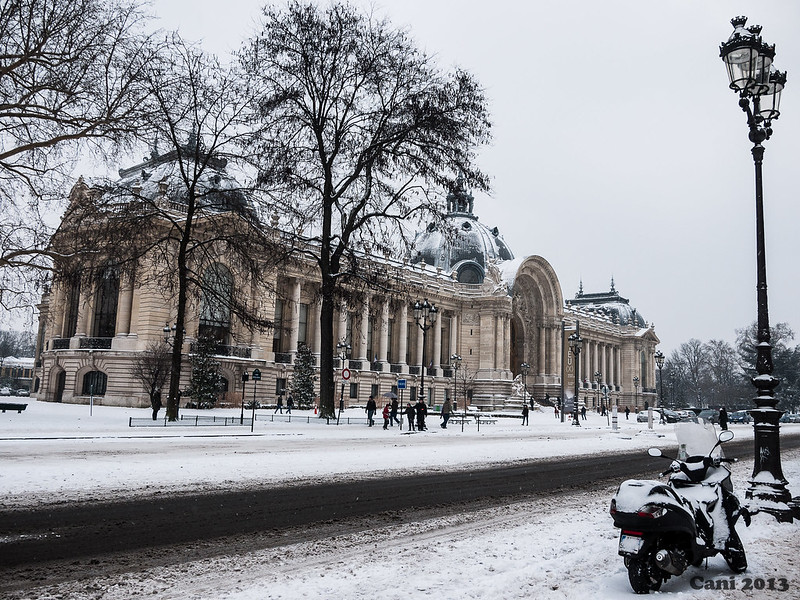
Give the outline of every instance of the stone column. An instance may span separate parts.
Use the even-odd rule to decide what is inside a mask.
[[[290,316],[289,343],[288,351],[293,356],[292,360],[294,363],[294,355],[296,355],[299,336],[299,320],[300,304],[301,284],[299,279],[294,279],[291,285],[291,290],[289,306]]]
[[[546,363],[545,359],[546,353],[546,328],[544,324],[540,324],[537,328],[538,340],[537,365],[536,365],[539,376],[544,377],[546,369]]]
[[[62,285],[58,284],[53,287],[53,294],[51,294],[51,301],[48,307],[49,316],[53,326],[53,333],[50,337],[63,337],[66,315],[68,310],[66,289]]]
[[[347,304],[342,300],[339,310],[339,317],[337,337],[334,341],[335,341],[334,347],[338,342],[340,342],[345,339],[347,334],[347,325],[348,311]]]
[[[388,298],[384,298],[381,303],[380,324],[380,333],[378,349],[378,360],[381,364],[385,364],[387,362],[388,352],[388,345],[389,309],[389,303]]]
[[[81,290],[78,308],[78,315],[75,335],[84,337],[89,334],[90,316],[92,311],[91,300],[93,294]]]
[[[433,368],[436,369],[440,368],[442,341],[442,316],[439,315],[433,326],[434,341],[433,342],[433,356],[429,357],[429,365],[431,360],[433,361]]]
[[[318,356],[321,354],[321,316],[322,302],[320,297],[314,304],[314,326],[312,346],[312,352]]]
[[[373,358],[366,355],[367,345],[369,330],[370,306],[371,298],[371,294],[366,294],[364,298],[364,304],[360,320],[358,345],[359,347],[357,356],[359,360],[370,362]]]
[[[460,354],[458,346],[458,316],[454,314],[450,319],[450,346],[451,354]]]
[[[408,314],[408,307],[406,302],[402,301],[400,305],[399,314],[396,322],[398,330],[398,355],[397,360],[398,364],[406,364],[406,358],[408,347],[408,328],[407,324]]]
[[[510,347],[511,335],[511,321],[510,316],[506,315],[504,318],[504,341],[503,364],[502,368],[506,370],[510,370],[513,372],[514,368],[510,365],[511,357],[511,351]]]
[[[133,295],[133,289],[132,282],[126,280],[125,285],[121,287],[118,299],[117,314],[117,318],[115,326],[115,336],[127,336],[130,332],[131,314]]]

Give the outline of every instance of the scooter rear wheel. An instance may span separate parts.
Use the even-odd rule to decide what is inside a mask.
[[[731,526],[731,533],[725,544],[725,549],[722,554],[730,569],[735,573],[743,573],[747,568],[747,561],[743,545],[736,531]]]
[[[662,580],[657,574],[658,569],[653,563],[650,557],[645,558],[635,557],[631,557],[628,562],[628,574],[631,587],[636,594],[647,594],[651,591],[656,591],[661,588]]]

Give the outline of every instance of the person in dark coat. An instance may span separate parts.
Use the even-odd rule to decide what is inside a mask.
[[[290,415],[294,406],[294,401],[292,396],[290,395],[287,399],[287,413]]]
[[[625,407],[625,412],[626,420],[630,419],[629,418],[630,410],[628,406]]]
[[[522,410],[522,425],[529,425],[529,409],[527,404],[524,404]]]
[[[283,413],[283,402],[282,395],[279,395],[278,398],[276,408],[274,412],[274,413],[278,413],[279,410],[282,415]]]
[[[584,421],[585,420],[587,419],[586,412],[586,405],[582,406],[580,411],[581,417]]]
[[[156,388],[153,394],[151,399],[152,415],[152,420],[157,420],[159,411],[162,407],[161,393],[159,388]]]
[[[728,430],[728,416],[726,408],[722,407],[719,412],[719,423],[722,430]]]
[[[393,426],[395,422],[400,426],[400,421],[397,416],[398,415],[399,405],[397,398],[394,398],[391,403],[390,420],[390,426]]]
[[[424,401],[420,399],[415,406],[415,412],[417,419],[417,431],[425,431],[426,429],[425,419],[427,412],[427,407]]]
[[[414,425],[415,411],[413,406],[409,402],[404,412],[407,418],[408,422],[409,431],[413,431],[415,429]]]
[[[377,406],[375,401],[372,395],[370,395],[367,403],[365,411],[367,412],[368,420],[368,426],[371,427],[374,425],[374,416],[377,410]]]

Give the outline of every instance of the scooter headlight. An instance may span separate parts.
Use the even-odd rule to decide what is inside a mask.
[[[637,516],[644,518],[651,518],[655,519],[660,517],[666,514],[666,509],[660,506],[652,504],[647,504],[639,508],[637,512]]]

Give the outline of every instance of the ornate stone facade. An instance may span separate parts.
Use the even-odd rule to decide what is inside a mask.
[[[473,198],[459,189],[448,198],[449,220],[463,236],[447,236],[434,226],[421,233],[411,259],[364,258],[402,283],[403,293],[390,295],[377,291],[359,295],[359,302],[339,306],[334,339],[348,341],[351,350],[344,366],[335,360],[337,371],[347,365],[352,377],[343,385],[345,405],[364,404],[369,396],[398,390],[398,379],[407,380],[404,401],[414,400],[421,373],[425,368],[425,391],[431,404],[440,406],[456,387],[459,407],[467,391],[471,405],[482,410],[516,409],[522,400],[512,392],[523,362],[531,365],[526,379],[528,394],[540,401],[557,399],[562,392],[566,336],[579,320],[584,344],[580,373],[580,400],[592,408],[602,401],[594,374],[600,372],[600,387],[607,386],[610,401],[632,407],[656,404],[654,354],[658,340],[652,327],[640,319],[620,318],[621,311],[601,310],[604,302],[628,306],[612,289],[612,296],[587,305],[580,297],[565,303],[558,278],[548,261],[538,255],[514,258],[496,228],[485,227],[472,212]],[[111,273],[80,289],[59,278],[42,300],[36,392],[40,400],[88,403],[90,394],[96,403],[146,407],[149,396],[131,373],[131,358],[164,337],[164,326],[173,322],[175,311],[170,294],[146,276],[147,260],[139,262],[136,273]],[[217,326],[225,340],[217,349],[227,387],[220,403],[234,406],[253,397],[253,383],[242,388],[241,372],[259,368],[263,376],[254,393],[261,403],[273,403],[290,381],[298,343],[306,344],[318,358],[321,349],[319,281],[312,264],[294,263],[272,270],[268,284],[253,290],[253,301],[267,306],[274,316],[275,329],[260,333],[250,331],[232,317],[227,320],[207,314],[201,303],[190,304],[182,384],[188,384],[191,344],[203,327]],[[413,320],[412,301],[424,298],[437,306],[439,317],[425,337],[427,365],[422,365],[423,333]],[[449,359],[454,353],[462,357],[456,383]],[[251,286],[228,272],[234,286]],[[164,184],[158,193],[168,193]]]

